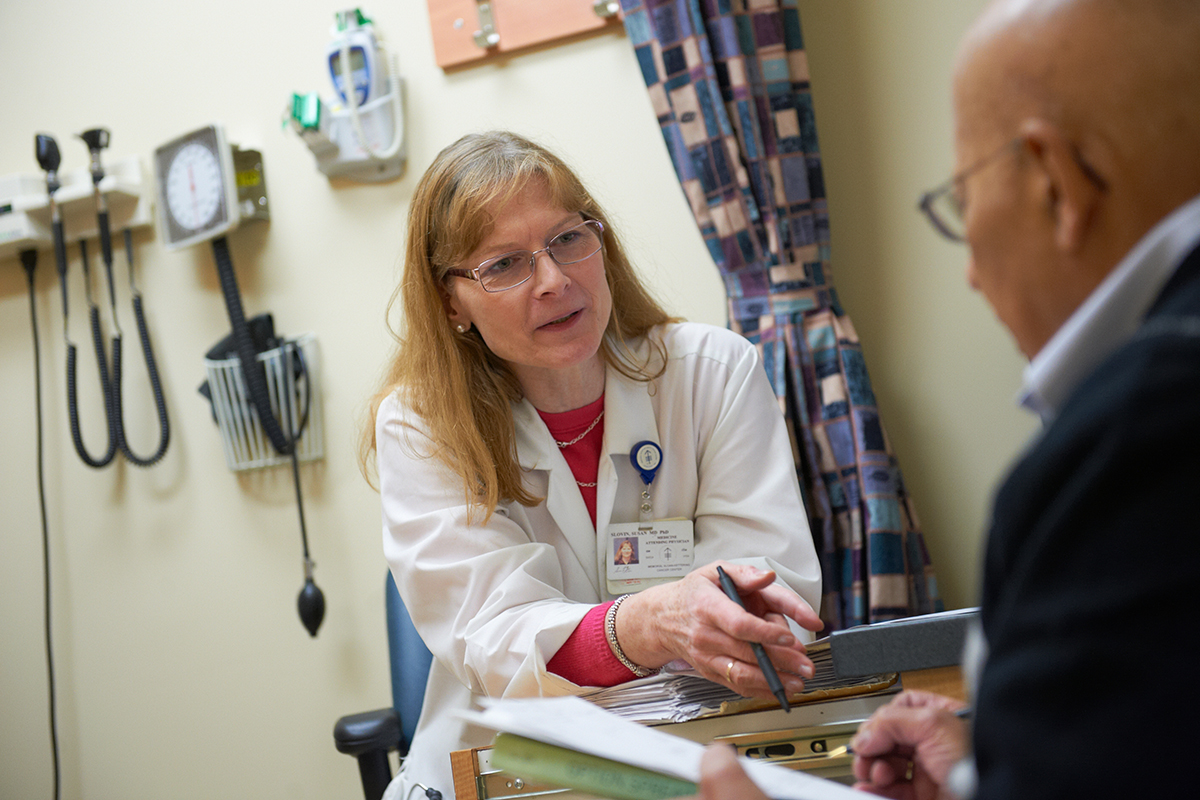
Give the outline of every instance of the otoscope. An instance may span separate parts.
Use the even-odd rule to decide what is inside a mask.
[[[165,454],[169,441],[169,421],[153,352],[143,313],[141,294],[134,285],[131,232],[125,229],[125,248],[129,271],[134,310],[140,339],[155,402],[160,430],[160,443],[155,453],[147,457],[136,455],[129,446],[125,434],[123,415],[122,380],[122,334],[116,304],[110,219],[107,201],[99,186],[105,175],[101,160],[101,151],[109,146],[110,132],[105,128],[93,128],[77,134],[89,148],[91,173],[102,259],[105,267],[115,334],[112,343],[112,365],[109,406],[117,446],[127,459],[138,466],[150,466],[158,462]]]
[[[61,155],[55,139],[48,134],[36,134],[35,139],[35,158],[47,175],[47,187],[51,217],[54,249],[62,297],[64,325],[64,339],[70,344],[66,326],[68,306],[67,293],[65,239],[61,211],[54,196],[61,185],[57,177],[57,171],[61,161]]]
[[[96,206],[101,253],[106,272],[110,298],[110,305],[118,341],[121,334],[119,323],[116,317],[115,288],[113,274],[113,256],[109,215],[106,198],[99,187],[105,174],[100,159],[100,151],[108,147],[110,140],[110,132],[104,128],[93,128],[78,134],[79,138],[83,140],[89,149],[91,164],[90,164],[94,198]]]
[[[117,450],[118,436],[113,425],[113,411],[107,361],[100,332],[98,307],[90,302],[89,314],[96,352],[108,431],[108,444],[103,456],[95,458],[88,453],[82,439],[77,408],[76,381],[77,350],[68,333],[68,298],[65,236],[61,212],[55,200],[55,194],[61,186],[56,175],[62,158],[55,139],[48,134],[37,134],[35,138],[35,155],[39,165],[47,172],[47,188],[50,204],[54,245],[63,303],[64,337],[68,352],[67,374],[68,408],[73,442],[78,455],[89,467],[102,468],[112,462]],[[81,255],[84,259],[86,272],[86,248],[81,241]],[[90,281],[88,281],[89,301],[90,297]]]

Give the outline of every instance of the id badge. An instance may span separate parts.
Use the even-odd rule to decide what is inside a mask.
[[[678,580],[690,572],[693,564],[694,526],[691,519],[670,519],[644,522],[614,523],[608,527],[608,538],[606,574],[608,592],[615,595],[633,593],[654,585]]]

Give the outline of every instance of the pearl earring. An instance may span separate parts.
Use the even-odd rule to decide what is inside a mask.
[[[458,333],[463,334],[467,332],[467,327],[460,323],[455,326]]]

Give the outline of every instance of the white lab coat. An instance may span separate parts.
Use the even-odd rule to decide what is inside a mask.
[[[421,718],[409,756],[386,796],[406,800],[423,797],[414,782],[439,789],[447,800],[453,795],[449,751],[489,744],[494,733],[461,722],[453,712],[476,706],[478,696],[513,697],[577,693],[580,687],[546,670],[546,665],[591,607],[614,598],[606,591],[607,535],[608,523],[637,521],[643,483],[628,459],[633,444],[648,439],[662,446],[663,460],[652,487],[653,518],[692,518],[695,524],[694,564],[698,567],[723,557],[772,569],[816,610],[821,598],[820,570],[803,505],[783,417],[755,348],[740,335],[712,326],[684,322],[654,329],[669,353],[666,371],[651,384],[631,380],[609,367],[605,385],[604,447],[599,467],[595,529],[568,465],[530,402],[513,404],[518,457],[531,493],[547,500],[534,507],[502,502],[487,524],[467,525],[462,482],[435,458],[421,421],[393,394],[381,404],[376,423],[385,555],[415,625],[434,655]],[[642,359],[650,351],[647,341],[629,343]]]

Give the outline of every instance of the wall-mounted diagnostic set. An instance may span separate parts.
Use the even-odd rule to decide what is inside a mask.
[[[133,230],[153,225],[151,195],[144,189],[140,159],[133,157],[105,165],[102,154],[111,141],[109,129],[96,127],[78,134],[89,153],[89,168],[63,173],[63,155],[54,136],[40,132],[34,136],[34,157],[44,173],[0,176],[0,260],[17,253],[27,276],[34,355],[38,494],[42,525],[45,635],[50,707],[50,733],[55,793],[59,792],[61,777],[53,649],[50,526],[47,510],[44,450],[45,436],[42,396],[41,348],[37,322],[36,269],[40,250],[53,249],[61,289],[64,341],[67,348],[67,404],[74,447],[85,464],[98,470],[111,465],[120,454],[137,466],[148,467],[163,459],[171,437],[167,409],[145,318],[142,297],[134,279]],[[135,453],[126,438],[122,389],[122,335],[117,305],[112,236],[114,228],[122,232],[135,320],[158,415],[159,445],[149,456]],[[77,350],[69,335],[68,244],[77,243],[83,274],[91,334],[96,357],[107,438],[103,452],[96,456],[84,445],[78,412],[77,383]],[[87,244],[96,237],[106,273],[113,337],[107,350],[98,305],[94,300]]]
[[[367,182],[387,181],[401,176],[405,161],[403,99],[403,82],[399,76],[397,60],[386,51],[372,21],[356,8],[336,13],[325,59],[336,94],[332,101],[324,103],[316,93],[294,94],[286,120],[311,150],[321,171],[328,176]]]
[[[98,126],[77,135],[88,151],[89,167],[67,173],[62,170],[63,155],[54,136],[40,132],[34,136],[34,156],[44,175],[18,175],[0,179],[0,258],[17,249],[32,276],[39,250],[52,248],[61,289],[64,335],[67,352],[67,404],[72,440],[78,456],[91,468],[107,468],[120,454],[137,466],[152,466],[164,457],[170,438],[168,415],[144,313],[143,300],[134,280],[132,230],[152,224],[152,204],[143,189],[141,162],[136,157],[105,165],[102,152],[110,146],[110,130]],[[122,377],[122,334],[116,296],[113,238],[114,227],[122,232],[134,315],[158,417],[160,443],[148,456],[136,453],[127,441],[123,410]],[[78,351],[69,334],[68,245],[76,244],[82,268],[92,343],[95,352],[106,431],[105,445],[99,454],[89,450],[84,441],[78,405]],[[94,298],[88,242],[94,238],[105,270],[112,334],[106,342],[100,306]]]

